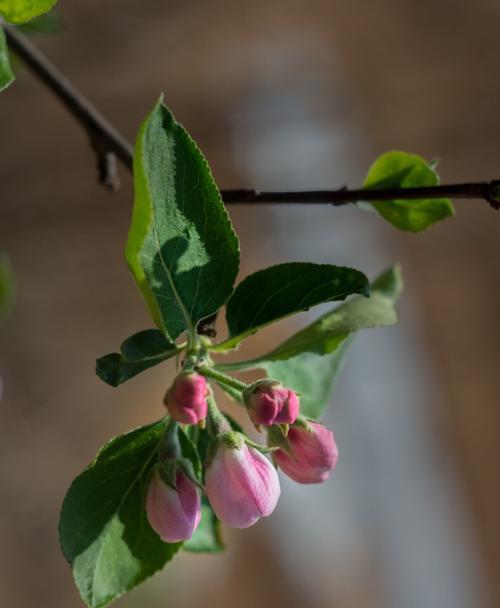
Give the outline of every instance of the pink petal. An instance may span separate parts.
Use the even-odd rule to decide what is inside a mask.
[[[168,486],[161,478],[158,472],[155,472],[150,483],[146,503],[147,516],[150,524],[163,541],[170,543],[186,540],[191,537],[199,524],[201,516],[200,497],[195,485],[181,472],[177,473],[176,482],[178,491]]]

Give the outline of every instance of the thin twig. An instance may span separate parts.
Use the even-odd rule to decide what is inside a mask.
[[[54,94],[77,120],[88,134],[92,147],[96,153],[101,183],[111,189],[115,189],[117,185],[117,179],[114,161],[110,155],[117,157],[127,169],[132,170],[133,149],[129,143],[102,115],[66,78],[29,39],[18,30],[13,27],[2,23],[9,46],[16,54]]]
[[[330,190],[289,191],[269,192],[254,190],[234,190],[222,191],[223,198],[226,203],[287,203],[300,204],[309,203],[328,204],[339,206],[360,201],[379,201],[401,199],[425,199],[446,197],[451,198],[464,198],[485,199],[494,209],[499,209],[500,201],[500,179],[487,182],[466,183],[425,187],[370,189],[358,189],[350,190],[346,188]]]
[[[55,68],[43,53],[36,47],[18,30],[6,24],[2,23],[10,47],[33,72],[58,98],[87,132],[93,148],[97,155],[100,181],[110,189],[116,189],[119,184],[116,168],[115,157],[131,172],[133,161],[133,150],[131,145],[73,85]],[[255,204],[262,203],[285,204],[325,204],[340,206],[359,201],[378,201],[399,199],[448,198],[469,198],[486,200],[495,210],[500,209],[500,180],[493,181],[409,188],[359,189],[351,190],[344,188],[329,190],[321,190],[265,192],[252,189],[221,190],[222,198],[226,204]]]

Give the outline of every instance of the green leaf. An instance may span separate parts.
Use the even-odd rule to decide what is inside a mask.
[[[435,169],[436,161],[428,163],[420,156],[398,151],[392,151],[382,155],[371,165],[363,186],[372,189],[401,188],[435,186],[439,184],[439,177]],[[450,200],[445,198],[437,199],[399,200],[370,202],[380,215],[392,224],[402,230],[417,232],[425,229],[438,221],[454,215],[454,209]]]
[[[249,276],[238,285],[227,305],[226,317],[230,336],[226,341],[218,345],[214,350],[227,350],[234,347],[246,337],[264,326],[324,302],[342,300],[354,293],[369,295],[369,282],[365,275],[351,268],[309,263],[284,263],[255,273]]]
[[[0,0],[0,13],[4,18],[7,21],[14,24],[19,24],[24,23],[42,14],[47,12],[56,4],[57,0]]]
[[[99,452],[96,459],[71,485],[63,503],[59,527],[61,544],[64,555],[72,567],[75,582],[86,605],[92,608],[102,608],[142,582],[165,565],[174,556],[181,544],[165,544],[148,524],[144,507],[145,493],[159,443],[164,431],[164,422],[160,421],[137,429],[114,439]]]
[[[135,203],[126,249],[126,258],[139,287],[159,328],[173,341],[186,329],[193,333],[197,322],[217,311],[230,296],[239,265],[239,247],[237,239],[206,161],[194,142],[183,127],[175,121],[171,113],[160,101],[142,125],[137,138],[134,161]]]
[[[221,537],[220,524],[207,499],[203,495],[201,507],[202,514],[200,523],[192,538],[184,542],[183,547],[184,550],[195,553],[219,553],[225,550],[225,546]]]
[[[217,368],[226,371],[259,368],[265,369],[269,377],[277,380],[301,394],[301,413],[307,417],[318,418],[328,405],[334,385],[342,366],[345,353],[350,343],[352,334],[359,329],[390,325],[398,321],[394,306],[402,289],[402,277],[398,267],[391,267],[374,281],[370,298],[356,297],[325,315],[287,340],[271,352],[252,360],[221,365]]]
[[[328,355],[323,356],[310,352],[305,352],[285,361],[270,361],[263,363],[262,367],[266,370],[267,376],[276,380],[300,394],[300,411],[303,416],[314,419],[318,419],[329,405],[333,389],[343,365],[344,357],[350,341],[346,340],[334,351]]]
[[[37,17],[26,23],[19,25],[17,29],[28,35],[37,34],[56,34],[62,32],[64,29],[64,20],[56,8],[50,11]]]
[[[145,370],[158,364],[176,355],[182,349],[171,342],[159,331],[155,329],[150,329],[139,332],[125,340],[120,347],[121,353],[111,353],[101,357],[96,362],[96,373],[98,377],[108,384],[115,387]]]
[[[12,309],[15,297],[15,288],[14,273],[11,266],[9,258],[4,254],[0,252],[0,320],[6,318]]]
[[[8,49],[7,45],[4,30],[0,25],[0,91],[6,88],[12,83],[14,79],[14,75],[10,65]]]

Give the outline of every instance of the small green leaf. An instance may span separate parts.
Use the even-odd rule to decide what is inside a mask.
[[[159,331],[155,329],[150,329],[139,332],[125,340],[120,347],[121,353],[111,353],[101,357],[96,362],[96,373],[98,377],[108,384],[115,387],[145,370],[158,364],[176,355],[181,349],[171,342]]]
[[[369,282],[365,275],[351,268],[309,263],[287,263],[268,268],[250,275],[239,284],[228,302],[226,316],[230,337],[213,350],[227,350],[234,347],[246,337],[264,326],[324,302],[342,300],[352,294],[369,294]]]
[[[375,279],[372,284],[372,293],[378,296],[383,296],[389,299],[391,305],[394,305],[398,300],[403,290],[404,285],[401,267],[397,264],[390,267]],[[391,323],[380,323],[377,325],[385,325]]]
[[[42,14],[47,12],[56,4],[57,0],[0,0],[0,13],[4,18],[7,21],[14,24],[19,24],[24,23]]]
[[[10,65],[9,59],[9,55],[4,30],[0,27],[0,91],[6,88],[12,83],[14,79],[14,75]]]
[[[218,553],[224,551],[225,547],[221,537],[220,524],[205,496],[203,495],[201,507],[202,514],[200,523],[192,538],[184,542],[183,547],[184,550],[195,553]]]
[[[91,608],[102,608],[142,582],[165,565],[179,549],[180,543],[168,544],[163,542],[148,523],[144,507],[145,495],[151,471],[164,430],[164,421],[141,427],[114,439],[99,452],[96,459],[71,485],[63,503],[59,527],[61,544],[64,555],[72,567],[76,584],[85,603]]]
[[[372,285],[371,297],[367,298],[356,297],[325,315],[287,340],[271,352],[252,360],[217,366],[222,370],[226,371],[259,368],[265,369],[268,376],[301,393],[301,413],[307,417],[318,418],[328,405],[334,384],[341,369],[345,353],[350,343],[352,334],[359,329],[390,325],[398,321],[394,307],[402,289],[402,279],[399,267],[392,267],[377,278]]]
[[[6,254],[0,253],[0,321],[7,317],[13,305],[15,297],[15,286],[14,273],[11,266],[10,261]]]
[[[171,113],[160,101],[142,125],[137,138],[134,161],[135,204],[126,249],[126,258],[139,287],[159,328],[173,341],[186,329],[193,333],[197,322],[217,311],[230,296],[239,265],[239,250],[238,241],[206,161],[194,142],[183,127],[175,121]]]
[[[392,151],[381,155],[371,166],[364,183],[365,188],[373,189],[402,188],[434,186],[439,185],[439,177],[435,169],[435,160],[428,163],[418,155],[397,151]],[[445,198],[429,199],[381,201],[371,203],[381,216],[399,229],[417,232],[425,229],[438,221],[454,215],[454,209],[450,200]]]
[[[19,25],[17,29],[28,35],[37,34],[56,34],[62,32],[64,29],[64,21],[57,9],[53,9],[48,12],[37,17],[26,23]]]

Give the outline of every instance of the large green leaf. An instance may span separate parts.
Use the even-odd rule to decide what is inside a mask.
[[[306,352],[322,355],[331,353],[352,333],[360,329],[390,325],[396,323],[397,317],[394,305],[402,289],[402,279],[399,267],[391,267],[376,279],[372,286],[371,294],[369,298],[356,297],[326,314],[316,321],[288,339],[272,351],[252,360],[221,365],[220,368],[228,371],[256,367],[262,362],[286,360]]]
[[[134,161],[135,204],[126,249],[126,257],[138,285],[148,304],[155,321],[169,339],[174,340],[185,330],[194,331],[197,322],[213,313],[224,304],[232,292],[239,264],[239,248],[237,239],[206,161],[194,142],[183,127],[175,121],[171,113],[160,101],[142,125],[137,138]]]
[[[10,65],[9,58],[8,49],[7,45],[4,31],[0,25],[0,91],[6,88],[12,83],[14,79],[14,75]]]
[[[0,0],[0,13],[4,18],[7,21],[14,24],[19,24],[24,23],[42,14],[47,12],[56,4],[57,0]]]
[[[432,164],[428,163],[420,156],[399,151],[392,151],[381,155],[372,165],[369,170],[364,183],[364,187],[372,189],[403,188],[434,186],[439,185],[439,177]],[[388,221],[400,229],[416,232],[423,230],[434,223],[454,214],[454,209],[450,200],[445,198],[437,199],[423,199],[411,200],[400,199],[389,201],[372,202],[373,207]]]
[[[174,356],[179,352],[180,348],[170,341],[158,330],[152,329],[139,332],[125,340],[120,347],[121,353],[110,353],[99,358],[96,362],[96,374],[105,382],[115,387],[145,370],[156,365],[165,360]]]
[[[293,336],[269,353],[253,360],[219,365],[218,368],[225,371],[259,368],[265,369],[268,376],[301,393],[301,414],[311,418],[318,418],[328,406],[332,391],[353,333],[359,329],[376,327],[394,324],[398,320],[394,307],[402,288],[402,280],[399,268],[392,267],[381,275],[373,284],[370,298],[356,297],[321,318]]]
[[[266,325],[324,302],[342,300],[352,294],[369,294],[369,282],[365,275],[351,268],[309,263],[284,263],[255,273],[249,276],[239,284],[228,302],[226,316],[230,337],[223,343],[217,346],[214,350],[226,350],[234,347],[246,337]]]
[[[144,508],[145,492],[160,440],[164,430],[164,421],[136,429],[114,439],[100,451],[95,461],[72,483],[63,504],[60,520],[60,539],[63,552],[72,567],[76,584],[85,603],[91,608],[102,608],[143,581],[165,565],[179,549],[180,544],[165,544],[148,524]]]

